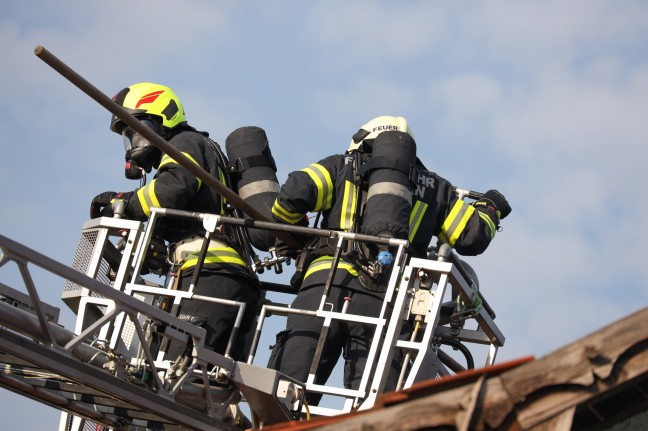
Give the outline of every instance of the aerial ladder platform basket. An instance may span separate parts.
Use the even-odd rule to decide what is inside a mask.
[[[474,364],[469,345],[486,346],[484,365],[491,365],[504,338],[494,321],[494,314],[479,290],[475,274],[444,245],[432,250],[428,259],[409,258],[406,253],[407,241],[212,215],[156,208],[146,225],[133,221],[106,217],[90,220],[84,225],[71,268],[0,235],[3,267],[11,262],[18,266],[28,295],[2,284],[4,301],[0,310],[3,370],[0,385],[65,411],[60,429],[81,429],[90,422],[112,429],[232,429],[302,419],[307,415],[333,415],[372,407],[384,386],[393,354],[400,348],[406,357],[399,381],[399,390],[419,381],[455,373]],[[206,230],[205,241],[224,223],[335,239],[339,250],[349,240],[395,245],[397,252],[381,314],[375,318],[331,311],[324,296],[319,310],[301,310],[270,301],[260,307],[253,342],[246,362],[238,362],[204,348],[204,330],[178,319],[173,313],[185,298],[220,301],[212,298],[196,298],[191,293],[173,289],[171,278],[167,286],[141,274],[156,222],[164,217],[201,219]],[[271,318],[300,312],[321,317],[324,327],[336,319],[364,322],[376,326],[364,376],[359,388],[349,389],[336,382],[316,385],[312,373],[306,382],[299,382],[255,362],[257,348]],[[61,298],[78,314],[73,331],[58,326],[54,309],[40,301],[29,267],[37,266],[66,280]],[[165,340],[191,344],[191,353],[185,361],[170,360],[164,356]],[[308,406],[303,402],[306,390],[344,401],[340,407]],[[291,293],[291,287],[271,282],[261,283],[268,292]],[[402,323],[409,320],[416,330],[407,340],[399,337]],[[445,352],[444,345],[463,353],[463,363]],[[267,268],[281,264],[281,258],[266,259]],[[10,297],[19,298],[23,307],[8,304]],[[228,304],[242,311],[243,304],[232,301]],[[471,330],[465,322],[475,322]]]

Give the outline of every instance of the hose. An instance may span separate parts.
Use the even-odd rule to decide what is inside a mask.
[[[439,349],[439,357],[445,365],[446,365],[450,368],[455,372],[462,371],[468,369],[474,369],[474,360],[472,355],[468,348],[458,341],[447,339],[439,341],[443,344],[448,345],[461,352],[466,360],[466,368],[464,369],[457,362],[444,352]],[[454,369],[459,366],[459,370]]]

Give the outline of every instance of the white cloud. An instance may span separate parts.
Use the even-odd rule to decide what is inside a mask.
[[[440,105],[445,114],[444,120],[449,121],[452,127],[459,128],[469,125],[483,116],[488,114],[500,101],[502,94],[500,83],[493,79],[480,73],[467,73],[453,76],[435,85],[429,90],[432,101]]]
[[[329,56],[335,51],[342,52],[351,68],[346,71],[360,76],[365,73],[371,73],[371,68],[389,66],[389,63],[409,60],[423,53],[438,40],[446,27],[443,14],[439,9],[420,2],[395,4],[382,2],[362,1],[334,2],[320,3],[310,12],[310,27],[320,50]]]
[[[42,44],[108,95],[131,83],[146,80],[169,84],[181,95],[191,122],[221,142],[238,126],[255,124],[266,128],[281,176],[333,152],[343,151],[354,131],[372,116],[394,113],[407,116],[414,129],[422,160],[461,187],[501,189],[514,208],[488,252],[470,260],[508,341],[499,359],[546,353],[645,305],[647,299],[644,218],[648,208],[642,193],[646,183],[648,96],[648,5],[639,1],[538,2],[438,3],[419,1],[397,4],[385,1],[270,2],[259,5],[195,0],[181,4],[149,1],[121,2],[74,2],[49,7],[47,3],[9,8],[0,20],[0,45],[4,47],[0,108],[1,159],[0,186],[7,205],[0,214],[3,233],[68,263],[91,197],[104,190],[135,187],[123,178],[120,139],[108,131],[109,114],[33,55],[34,46]]]

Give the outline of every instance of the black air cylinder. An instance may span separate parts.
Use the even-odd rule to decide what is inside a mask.
[[[372,154],[367,167],[370,171],[368,195],[365,208],[361,231],[366,234],[392,237],[402,239],[407,239],[409,231],[409,220],[412,204],[412,194],[413,186],[410,180],[410,170],[416,159],[416,144],[410,135],[404,132],[396,131],[386,131],[377,136],[373,144]]]
[[[272,220],[272,214],[271,210],[280,188],[276,174],[276,165],[271,153],[267,136],[264,130],[255,126],[247,126],[234,130],[226,139],[226,150],[229,161],[234,171],[232,175],[238,195],[257,210]],[[249,229],[248,232],[252,243],[257,249],[266,251],[274,245],[275,237],[272,232],[256,229]]]

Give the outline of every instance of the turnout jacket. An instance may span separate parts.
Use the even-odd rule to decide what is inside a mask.
[[[467,203],[455,196],[451,183],[417,163],[410,178],[414,183],[409,228],[410,256],[426,257],[428,247],[433,236],[447,243],[462,255],[477,255],[483,252],[494,237],[499,224],[499,219],[495,211],[485,205]],[[291,224],[304,224],[307,212],[322,212],[321,228],[351,232],[358,209],[357,187],[366,187],[367,181],[357,180],[353,166],[353,155],[339,155],[328,157],[301,170],[290,173],[286,182],[281,188],[272,210],[274,218],[278,221]],[[326,281],[326,271],[319,271],[331,268],[332,258],[324,256],[312,262],[306,274],[303,286]],[[351,262],[341,262],[336,272],[335,283],[347,284],[357,277],[358,271]],[[315,278],[315,272],[320,272]]]
[[[152,207],[158,207],[214,214],[224,214],[225,202],[221,196],[168,155],[164,154],[153,179],[150,183],[134,191],[128,202],[128,210],[137,220],[144,221],[150,217]],[[193,162],[225,184],[224,172],[214,145],[206,132],[199,132],[189,126],[180,126],[181,130],[168,141]],[[220,235],[210,244],[203,268],[222,271],[235,274],[250,275],[245,261],[241,256],[233,239],[225,235]],[[178,242],[199,236],[203,236],[205,231],[200,221],[174,218],[165,218],[159,221],[156,233],[169,242],[172,249]],[[200,245],[195,251],[185,258],[182,265],[182,271],[187,270],[196,265]]]

